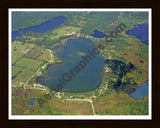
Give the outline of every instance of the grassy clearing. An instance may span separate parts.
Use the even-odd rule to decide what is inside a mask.
[[[67,36],[69,36],[64,34],[69,34],[73,32],[79,32],[81,28],[77,27],[68,26],[64,26],[64,27],[54,30],[52,33],[51,39],[57,39],[61,37]]]
[[[148,112],[148,107],[145,105],[143,105],[148,103],[148,98],[146,97],[147,98],[137,100],[132,98],[126,93],[121,91],[122,92],[116,92],[110,95],[106,96],[102,96],[95,101],[95,104],[94,102],[96,114],[103,115],[136,115],[134,114],[139,115],[147,114]],[[136,105],[139,104],[139,106]],[[136,110],[137,108],[137,112]]]
[[[17,50],[14,52],[23,53],[23,51],[24,51],[32,47],[33,48],[37,46],[34,44],[30,44],[28,43],[22,44],[22,42],[18,41],[14,41],[12,44],[12,51],[13,53],[15,48]]]
[[[27,49],[32,48],[33,48],[37,45],[33,44],[29,44],[27,43],[23,45],[22,42],[18,41],[14,41],[12,44],[12,64],[14,64],[24,56],[26,54],[24,53]]]
[[[62,99],[63,100],[60,100],[55,97],[54,97],[48,102],[50,107],[51,107],[51,110],[53,110],[53,114],[55,114],[61,113],[63,115],[93,115],[93,114],[92,110],[91,105],[89,102],[83,101],[66,101]],[[57,110],[57,113],[56,112]]]
[[[45,100],[43,92],[39,90],[25,89],[27,90],[13,88],[12,91],[12,103],[13,101],[12,110],[12,114],[15,115],[91,115],[93,114],[91,106],[92,105],[88,102],[70,101],[65,101],[61,99],[59,99],[53,96],[51,100],[46,100],[47,102],[43,104],[43,106],[41,109],[37,100],[39,98],[43,98],[41,99]],[[36,100],[34,105],[28,105],[28,101],[32,98],[35,98]],[[27,96],[25,96],[25,93],[27,93]]]
[[[12,76],[16,75],[16,76],[20,73],[22,72],[23,68],[18,66],[12,66]]]
[[[18,66],[28,69],[35,71],[38,69],[43,62],[38,60],[35,60],[27,58],[23,58],[15,64],[17,65],[15,66]]]
[[[51,59],[51,56],[49,51],[47,50],[46,49],[43,53],[43,54],[40,55],[37,59],[42,61],[45,60],[47,61]]]
[[[25,55],[25,57],[30,58],[36,59],[37,58],[42,54],[41,47],[39,46],[36,47],[31,50],[33,51],[31,51]]]
[[[22,42],[18,41],[14,41],[12,44],[12,50],[15,49],[20,49],[22,45]]]
[[[16,52],[12,52],[12,64],[14,64],[24,56],[24,54]]]
[[[24,56],[23,52],[19,52],[19,50],[22,46],[22,42],[18,41],[14,41],[12,44],[12,64],[14,64],[20,59]]]
[[[13,69],[16,71],[14,72],[19,72],[16,76],[16,78],[12,80],[12,83],[16,85],[19,85],[19,81],[20,82],[24,83],[34,72],[28,69],[20,68],[22,69],[19,68],[17,69]]]

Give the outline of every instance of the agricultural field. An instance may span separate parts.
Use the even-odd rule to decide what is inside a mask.
[[[41,61],[36,60],[28,58],[23,57],[22,59],[18,61],[15,65],[18,66],[28,69],[33,70],[31,71],[36,71],[39,67],[39,66],[43,64],[43,62]]]
[[[12,66],[12,76],[17,75],[22,72],[23,68],[18,66]]]
[[[31,51],[27,54],[24,56],[27,58],[37,59],[42,53],[43,51],[44,50],[40,48],[42,47],[36,47],[31,50],[33,51]]]
[[[40,68],[40,67],[44,62],[39,60],[35,60],[44,52],[41,49],[41,47],[36,47],[36,45],[34,44],[27,44],[29,43],[23,44],[22,42],[18,41],[14,41],[12,47],[12,82],[15,86],[19,86],[19,84],[22,88],[22,86],[26,81],[26,80],[30,78],[36,70]]]
[[[13,52],[12,55],[12,64],[14,64],[24,56],[24,54],[23,53]]]
[[[15,69],[17,73],[15,76],[15,77],[12,81],[13,84],[16,85],[21,85],[21,87],[30,76],[31,78],[31,76],[34,72],[28,69],[23,68],[19,69],[19,67],[17,70]],[[14,68],[14,67],[13,66],[13,68]]]
[[[48,50],[46,50],[43,52],[44,53],[40,55],[37,59],[42,61],[45,60],[47,61],[51,59],[51,56]]]
[[[82,28],[78,27],[69,26],[65,26],[63,27],[58,29],[54,31],[53,30],[51,37],[52,35],[51,39],[57,39],[61,37],[64,37],[70,35],[74,35],[79,32],[80,32],[80,29]]]

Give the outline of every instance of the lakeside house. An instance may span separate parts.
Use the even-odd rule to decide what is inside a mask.
[[[76,34],[74,30],[72,33],[66,33],[63,35],[71,35]]]
[[[30,48],[22,52],[25,54],[31,51],[32,51],[33,48],[31,46]]]

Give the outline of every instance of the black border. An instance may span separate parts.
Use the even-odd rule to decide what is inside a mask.
[[[1,39],[0,45],[1,51],[0,49],[1,56],[0,65],[1,71],[0,69],[1,74],[0,95],[0,101],[1,101],[0,105],[1,109],[0,114],[0,122],[4,127],[13,128],[17,128],[22,127],[26,128],[33,127],[40,127],[38,128],[47,127],[85,127],[106,127],[110,128],[115,127],[115,128],[120,127],[126,128],[130,127],[145,128],[157,128],[160,124],[160,109],[159,111],[160,105],[160,81],[158,81],[158,74],[160,71],[159,65],[159,61],[158,46],[160,43],[158,36],[158,32],[160,25],[159,26],[160,20],[160,3],[156,0],[98,0],[59,0],[44,0],[46,1],[38,0],[2,0],[1,4],[0,13],[0,24],[1,34],[0,41]],[[52,121],[47,120],[41,121],[43,120],[8,120],[8,8],[152,8],[152,120],[95,120],[56,120],[50,120]]]

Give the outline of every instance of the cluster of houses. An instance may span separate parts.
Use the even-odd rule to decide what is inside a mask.
[[[34,84],[33,87],[34,88],[46,90],[48,89],[44,86],[40,84]]]
[[[73,31],[72,33],[66,33],[63,35],[70,35],[77,34]]]
[[[23,82],[19,82],[19,86],[21,87],[24,83]]]
[[[111,69],[107,67],[105,67],[105,72],[111,72]]]
[[[22,52],[25,54],[31,51],[32,51],[33,48],[31,46],[28,50],[27,48],[25,51]]]

